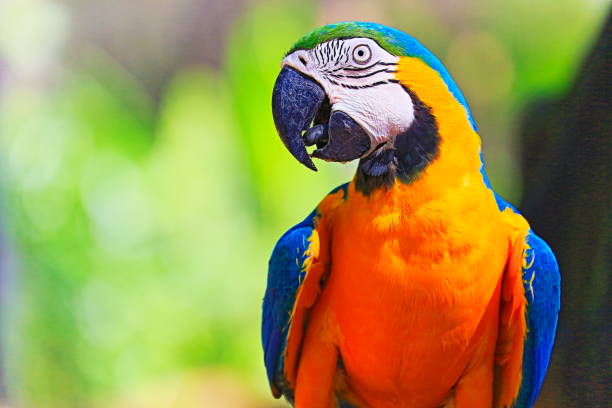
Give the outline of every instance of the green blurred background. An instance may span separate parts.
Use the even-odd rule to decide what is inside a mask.
[[[440,57],[465,94],[480,128],[492,185],[514,204],[521,198],[518,132],[523,108],[531,99],[556,96],[565,92],[607,13],[609,2],[592,0],[509,1],[393,0],[375,1],[135,0],[78,1],[6,0],[0,2],[0,268],[2,341],[1,398],[9,407],[189,407],[280,407],[268,392],[259,341],[260,305],[265,285],[267,258],[279,234],[308,214],[326,192],[351,177],[355,165],[323,165],[317,174],[309,172],[285,151],[275,132],[270,109],[271,90],[284,53],[298,37],[317,26],[334,21],[365,20],[392,25],[415,36]],[[557,406],[560,385],[553,379],[547,383],[540,406]]]

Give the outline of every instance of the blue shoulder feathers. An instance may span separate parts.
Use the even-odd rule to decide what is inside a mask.
[[[555,335],[560,304],[560,276],[558,266],[552,250],[542,239],[530,231],[526,240],[526,251],[523,269],[523,280],[527,305],[526,317],[527,321],[527,333],[524,345],[521,388],[515,404],[515,408],[531,408],[534,404],[543,382],[547,370]]]
[[[300,223],[291,228],[280,238],[275,247],[269,262],[267,286],[263,302],[262,331],[262,340],[266,370],[270,386],[275,397],[283,395],[291,402],[293,398],[293,391],[285,376],[285,352],[287,348],[289,332],[292,323],[293,313],[300,313],[295,311],[297,297],[303,284],[308,281],[308,276],[314,276],[316,281],[316,275],[309,275],[312,271],[312,262],[307,262],[310,255],[311,238],[315,231],[317,221],[321,215],[318,207]],[[328,197],[342,190],[342,198],[346,200],[348,192],[348,182],[331,191]],[[300,343],[300,335],[294,339],[296,344]],[[316,259],[318,252],[312,254]]]
[[[316,209],[306,219],[289,230],[279,239],[273,251],[269,264],[267,287],[264,298],[263,307],[262,336],[265,364],[270,385],[275,396],[280,396],[280,392],[287,393],[283,370],[282,356],[286,344],[291,315],[295,302],[297,292],[304,279],[306,272],[303,267],[309,245],[309,239],[314,229],[314,221],[317,215]]]
[[[522,269],[522,277],[527,304],[526,313],[527,333],[524,342],[524,348],[522,366],[522,378],[519,392],[513,408],[532,408],[541,388],[548,366],[554,341],[560,304],[560,274],[556,259],[551,249],[547,243],[530,230],[525,238],[525,250],[524,263]],[[509,208],[514,212],[519,214],[518,210],[493,191],[500,212]],[[486,186],[491,188],[483,166],[482,171]]]

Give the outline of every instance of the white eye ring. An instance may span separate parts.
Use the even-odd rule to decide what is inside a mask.
[[[372,53],[369,46],[365,44],[360,44],[355,47],[353,51],[353,59],[356,63],[361,64],[365,64],[370,61],[371,57],[372,57]]]

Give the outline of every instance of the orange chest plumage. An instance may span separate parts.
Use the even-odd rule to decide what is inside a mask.
[[[509,241],[506,228],[489,190],[475,183],[475,188],[452,189],[436,198],[420,199],[405,186],[397,185],[391,189],[375,193],[369,198],[350,190],[344,203],[338,206],[328,221],[330,273],[320,300],[320,306],[329,316],[328,334],[337,339],[344,366],[354,392],[371,399],[368,404],[374,406],[385,406],[385,402],[376,400],[376,395],[383,395],[386,402],[392,394],[405,403],[416,397],[424,406],[440,402],[469,364],[480,363],[477,359],[488,359],[491,365],[497,334],[499,303],[499,287],[508,255]]]

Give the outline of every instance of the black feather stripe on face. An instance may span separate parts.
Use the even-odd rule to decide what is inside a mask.
[[[344,88],[351,89],[360,89],[369,88],[386,84],[393,83],[390,80],[378,81],[369,84],[361,85],[352,85],[338,82],[334,80],[330,79],[328,79],[329,82],[337,86],[340,86]]]
[[[409,184],[418,178],[424,168],[437,157],[440,138],[437,123],[429,108],[412,92],[407,88],[403,87],[412,99],[414,110],[414,120],[408,130],[396,136],[393,147],[386,147],[378,148],[367,157],[360,160],[355,181],[356,190],[367,196],[373,191],[382,187],[388,188],[392,186],[396,179],[404,183]]]
[[[397,63],[386,61],[375,61],[367,66],[357,66],[350,63],[351,51],[351,45],[344,39],[335,39],[330,41],[319,44],[312,49],[310,53],[317,63],[318,70],[322,76],[332,84],[336,86],[340,86],[347,89],[358,89],[375,87],[396,82],[390,74],[395,73]],[[370,81],[363,83],[358,80],[370,77]]]

